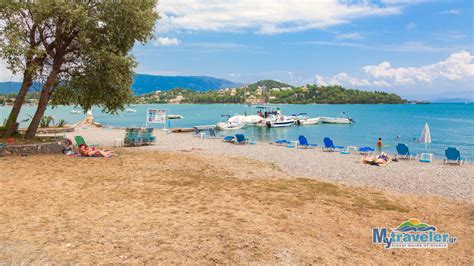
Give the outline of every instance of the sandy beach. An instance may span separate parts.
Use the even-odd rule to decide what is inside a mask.
[[[106,263],[201,264],[329,264],[406,263],[439,264],[472,264],[474,206],[472,202],[472,166],[454,167],[435,163],[430,165],[413,162],[394,163],[384,168],[359,164],[360,156],[325,153],[315,150],[299,150],[263,144],[241,146],[223,143],[219,140],[201,140],[189,134],[169,134],[159,131],[157,145],[139,148],[112,148],[118,155],[111,158],[85,158],[60,155],[10,156],[1,158],[0,163],[3,173],[0,183],[0,262],[7,264],[44,263],[57,264],[74,263],[83,264]],[[435,225],[441,231],[458,237],[458,242],[445,249],[402,249],[386,250],[380,245],[372,245],[372,227],[393,227],[410,218],[417,218]],[[116,138],[123,138],[123,130],[80,128],[74,134],[85,136],[87,142],[111,146]],[[417,178],[417,182],[391,182],[397,175],[400,181]],[[444,177],[444,181],[427,182],[430,174],[432,179]],[[369,177],[377,181],[369,188]],[[440,188],[450,185],[448,194]],[[421,188],[415,191],[415,183]]]
[[[474,198],[474,166],[471,162],[460,167],[456,165],[444,165],[440,157],[432,163],[422,163],[412,160],[399,160],[399,162],[392,162],[384,167],[369,166],[362,163],[363,155],[343,155],[337,152],[322,152],[320,148],[312,149],[292,149],[263,142],[259,142],[255,145],[232,145],[228,143],[224,143],[219,139],[202,139],[194,137],[192,133],[174,133],[168,134],[161,130],[154,130],[158,142],[154,145],[138,148],[145,150],[185,151],[196,153],[214,155],[222,155],[249,158],[276,165],[289,176],[298,176],[326,181],[335,181],[347,184],[386,189],[396,193],[441,196],[459,200],[466,200],[472,202]],[[114,139],[123,139],[124,130],[118,129],[105,129],[89,128],[85,129],[78,127],[74,133],[70,133],[66,136],[72,139],[74,135],[82,135],[91,143],[97,143],[107,146],[114,146]],[[312,139],[308,136],[309,143],[319,143],[323,140]],[[223,134],[233,134],[229,132],[219,132]],[[390,154],[394,151],[386,151]]]

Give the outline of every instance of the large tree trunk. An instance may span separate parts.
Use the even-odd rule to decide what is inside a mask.
[[[50,97],[52,91],[57,81],[59,70],[59,68],[54,68],[54,67],[47,79],[45,84],[43,86],[40,96],[37,109],[25,134],[25,139],[31,139],[35,136],[41,120],[46,110]]]
[[[15,132],[17,128],[16,123],[23,104],[28,91],[32,84],[33,78],[31,74],[27,71],[24,74],[22,84],[14,103],[13,107],[8,118],[7,122],[5,126],[6,130],[4,134],[5,138],[10,136]]]

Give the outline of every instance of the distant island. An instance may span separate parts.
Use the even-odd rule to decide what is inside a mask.
[[[272,80],[263,80],[255,83],[237,88],[233,87],[216,90],[200,91],[195,91],[185,88],[177,88],[165,91],[156,91],[152,93],[145,94],[137,97],[137,103],[235,103],[258,104],[268,103],[289,104],[308,104],[312,103],[323,104],[402,104],[408,101],[395,94],[378,91],[364,91],[360,90],[346,89],[340,86],[319,86],[310,84],[298,87]]]

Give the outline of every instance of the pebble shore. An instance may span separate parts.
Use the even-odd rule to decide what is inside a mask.
[[[362,164],[363,155],[344,155],[337,152],[322,152],[321,148],[311,149],[298,149],[275,145],[259,141],[256,145],[237,145],[223,142],[219,139],[203,139],[196,137],[191,133],[167,133],[161,130],[155,130],[157,141],[156,145],[141,147],[136,149],[150,150],[180,151],[248,158],[275,164],[290,176],[312,178],[321,180],[341,182],[345,184],[385,189],[396,193],[438,196],[471,202],[474,202],[474,166],[471,162],[462,166],[452,165],[444,165],[439,157],[432,163],[423,163],[415,161],[401,160],[397,162],[390,162],[386,167],[380,167]],[[75,132],[67,133],[67,137],[71,138],[75,135],[82,135],[87,142],[107,146],[113,146],[115,141],[124,137],[124,129],[87,128],[77,127]],[[318,143],[323,140],[312,139],[308,136],[310,143]],[[394,151],[386,151],[390,154]]]

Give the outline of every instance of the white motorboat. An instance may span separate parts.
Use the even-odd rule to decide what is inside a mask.
[[[291,126],[295,124],[295,119],[291,117],[280,115],[272,115],[267,119],[266,118],[265,123],[268,128],[274,128],[287,127]]]
[[[321,117],[320,119],[322,123],[339,124],[350,124],[354,122],[351,118],[339,117],[340,118],[326,117]]]
[[[70,111],[72,115],[73,114],[81,114],[82,112],[82,111],[75,109],[74,109]]]
[[[243,128],[245,125],[245,123],[238,123],[224,122],[220,122],[216,124],[216,127],[221,130],[237,130]]]
[[[316,117],[314,118],[300,119],[295,122],[299,125],[312,125],[317,124],[321,122],[321,117]]]
[[[183,119],[184,117],[180,115],[170,114],[166,116],[166,118],[171,120],[176,119]]]
[[[129,108],[128,108],[124,110],[128,113],[133,113],[137,112],[137,110]]]
[[[216,124],[216,127],[221,130],[237,130],[243,128],[246,124],[245,120],[244,122],[246,116],[240,115],[230,117],[226,122],[220,122]]]
[[[255,125],[259,123],[262,123],[264,120],[265,119],[258,115],[248,115],[243,118],[242,121],[248,125]]]

